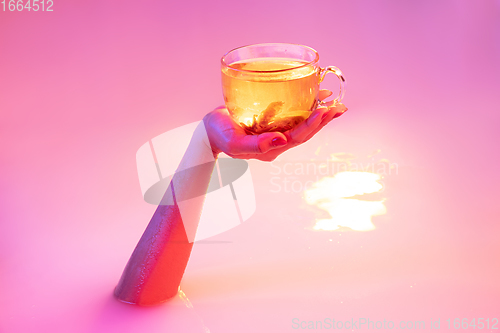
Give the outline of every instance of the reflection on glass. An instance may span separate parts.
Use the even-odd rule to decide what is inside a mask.
[[[313,184],[311,188],[305,191],[305,199],[308,204],[317,206],[319,208],[325,210],[330,214],[331,218],[327,219],[317,219],[314,229],[319,230],[335,230],[343,227],[358,231],[367,231],[376,229],[371,220],[372,216],[381,215],[386,214],[386,208],[384,204],[385,199],[378,201],[369,201],[350,198],[350,197],[379,192],[383,189],[383,185],[378,181],[382,178],[379,174],[368,172],[360,172],[346,171],[337,173],[332,177],[325,177]]]
[[[210,330],[205,326],[204,322],[200,316],[198,315],[194,309],[192,304],[183,291],[179,288],[178,295],[183,302],[186,307],[192,311],[193,311],[198,320],[199,320],[202,327],[204,333],[210,333]]]

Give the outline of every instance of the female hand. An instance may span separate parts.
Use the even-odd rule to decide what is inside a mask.
[[[313,111],[309,118],[304,121],[294,128],[284,133],[278,132],[269,132],[256,135],[250,135],[246,133],[244,129],[231,118],[227,109],[222,106],[207,114],[203,119],[214,157],[222,151],[233,158],[248,159],[256,159],[264,161],[272,161],[283,152],[291,148],[299,145],[307,141],[333,119],[338,117],[348,110],[341,102],[333,105],[333,101],[326,103],[326,107],[320,107]],[[333,93],[327,90],[321,90],[319,94],[320,101],[328,97]]]

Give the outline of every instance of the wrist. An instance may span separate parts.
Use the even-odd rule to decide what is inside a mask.
[[[218,151],[213,149],[208,138],[208,135],[203,121],[201,121],[196,128],[193,134],[188,147],[178,167],[177,171],[180,171],[206,163],[215,161],[218,155]]]

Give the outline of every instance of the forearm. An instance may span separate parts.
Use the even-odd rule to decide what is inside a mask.
[[[200,123],[176,172],[162,200],[162,204],[157,208],[151,220],[134,251],[115,290],[116,297],[123,301],[143,305],[152,305],[166,300],[176,294],[190,255],[206,192],[215,163],[215,159],[207,139],[203,124]]]

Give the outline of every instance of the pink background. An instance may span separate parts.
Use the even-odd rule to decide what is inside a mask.
[[[54,1],[53,12],[0,12],[0,332],[295,332],[291,320],[313,321],[331,318],[344,321],[353,318],[394,321],[439,321],[443,330],[449,318],[500,318],[499,168],[500,118],[500,2],[491,0],[407,1],[194,1]],[[138,308],[117,302],[110,296],[132,251],[155,208],[141,199],[134,153],[144,143],[163,132],[197,120],[223,102],[220,84],[219,62],[222,54],[237,46],[264,42],[286,42],[308,45],[319,51],[321,66],[336,65],[344,71],[348,86],[344,102],[350,110],[306,145],[284,154],[278,164],[299,163],[342,151],[363,157],[380,148],[380,156],[398,164],[398,172],[385,179],[386,214],[373,218],[376,230],[364,232],[313,231],[314,221],[322,212],[305,203],[302,191],[274,193],[271,182],[273,167],[262,162],[250,162],[257,200],[257,213],[243,225],[195,245],[181,288],[193,305],[188,307],[180,296],[156,308]],[[292,181],[316,181],[316,175],[301,175]],[[336,88],[334,78],[324,84]],[[313,153],[321,146],[320,156]]]

